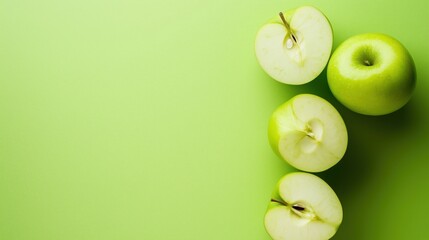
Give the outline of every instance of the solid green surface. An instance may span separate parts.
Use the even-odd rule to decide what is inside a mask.
[[[60,1],[0,0],[0,239],[11,240],[178,239],[184,240],[217,239],[270,239],[263,228],[263,217],[274,185],[290,168],[270,150],[266,133],[269,116],[276,107],[298,93],[313,93],[325,98],[338,108],[349,130],[349,147],[343,160],[331,169],[318,175],[325,179],[337,193],[344,207],[344,221],[334,239],[394,239],[429,239],[427,223],[429,190],[428,136],[429,132],[429,88],[428,1],[422,1],[279,1],[202,1],[190,0],[180,1],[94,0]],[[327,88],[325,71],[311,84],[293,87],[280,84],[269,78],[258,65],[254,55],[254,41],[257,30],[280,11],[303,5],[311,4],[322,10],[330,20],[334,30],[334,47],[350,36],[366,32],[382,32],[395,37],[405,45],[413,57],[417,68],[417,86],[411,101],[400,111],[381,117],[368,117],[353,113],[338,104]]]

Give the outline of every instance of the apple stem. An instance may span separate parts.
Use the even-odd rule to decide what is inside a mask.
[[[280,11],[279,15],[288,32],[291,34],[292,40],[293,40],[295,44],[297,44],[297,40],[289,24],[286,20],[283,13],[281,12]]]
[[[281,205],[288,206],[288,204],[280,200],[272,199],[271,198],[271,202],[273,202],[281,204]]]
[[[365,65],[370,66],[372,66],[371,62],[368,60],[366,60],[364,61]]]
[[[312,132],[306,132],[307,136],[315,140],[317,140],[315,138],[315,134]]]

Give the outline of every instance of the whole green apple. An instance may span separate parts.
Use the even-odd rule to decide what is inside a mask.
[[[387,35],[375,33],[369,33],[354,36],[343,42],[335,51],[332,56],[328,65],[327,72],[328,84],[334,96],[344,105],[351,110],[366,115],[383,115],[396,111],[406,104],[409,100],[415,87],[416,79],[416,70],[412,57],[404,46],[397,40]]]

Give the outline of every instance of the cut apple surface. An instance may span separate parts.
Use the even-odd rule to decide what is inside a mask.
[[[266,73],[276,80],[283,83],[295,85],[303,84],[311,81],[317,77],[322,71],[326,65],[330,56],[332,47],[333,37],[331,25],[323,13],[311,6],[304,6],[284,13],[280,13],[275,19],[265,25],[258,31],[255,44],[256,55],[259,63]]]
[[[328,102],[322,98],[311,94],[301,94],[294,97],[276,109],[272,115],[269,122],[268,133],[270,143],[274,151],[287,162],[294,167],[301,170],[311,172],[318,172],[323,171],[333,166],[342,159],[347,147],[348,139],[347,130],[344,122],[342,118],[335,108]]]
[[[310,173],[296,172],[285,175],[279,182],[274,191],[267,210],[264,221],[267,232],[274,240],[326,240],[331,238],[336,232],[342,221],[343,216],[343,212],[341,204],[337,196],[331,187],[324,181],[320,178]]]

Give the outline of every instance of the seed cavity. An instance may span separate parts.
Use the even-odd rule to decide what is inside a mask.
[[[293,42],[289,37],[286,42],[286,47],[287,49],[291,49],[293,46]]]
[[[292,208],[298,211],[304,211],[305,209],[305,208],[296,204],[292,206]]]
[[[291,208],[293,213],[294,213],[298,216],[303,219],[312,220],[317,219],[317,217],[313,209],[307,204],[300,202],[296,203],[294,203]]]

